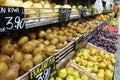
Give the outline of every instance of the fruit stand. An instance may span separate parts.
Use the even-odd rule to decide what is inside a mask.
[[[104,9],[101,14],[94,6],[94,1],[90,0],[87,3],[82,0],[81,1],[75,0],[75,2],[67,0],[63,1],[53,0],[50,1],[46,0],[4,0],[0,2],[0,16],[1,14],[0,25],[1,23],[0,32],[0,80],[120,80],[116,78],[116,71],[117,67],[115,66],[120,62],[117,62],[118,58],[117,54],[118,50],[116,45],[119,44],[119,39],[117,34],[118,30],[117,24],[118,25],[117,20],[113,18],[114,14],[112,12],[112,8],[108,9]]]

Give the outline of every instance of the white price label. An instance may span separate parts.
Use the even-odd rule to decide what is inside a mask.
[[[15,28],[16,30],[23,29],[23,28],[25,25],[24,20],[25,22],[24,18],[20,19],[20,16],[16,16],[15,18],[11,17],[5,17],[6,21],[7,19],[6,28],[7,30],[11,30],[11,29]]]

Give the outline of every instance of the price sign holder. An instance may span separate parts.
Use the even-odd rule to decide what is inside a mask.
[[[70,8],[60,8],[59,11],[59,20],[60,22],[69,21],[70,20],[71,10]]]
[[[18,30],[25,29],[25,25],[24,12],[24,8],[20,7],[10,7],[0,6],[0,33],[9,32]]]
[[[82,43],[83,42],[89,41],[88,40],[90,36],[88,32],[87,34],[83,35]]]
[[[55,57],[54,56],[50,56],[49,58],[44,61],[44,62],[39,65],[36,66],[38,67],[36,67],[29,72],[29,76],[28,80],[49,80],[51,73],[55,71],[56,70]]]

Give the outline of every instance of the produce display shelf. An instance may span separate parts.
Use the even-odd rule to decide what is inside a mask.
[[[74,39],[76,40],[71,41],[71,43],[62,49],[58,51],[58,52],[53,55],[50,56],[42,62],[35,66],[26,73],[23,75],[17,78],[16,80],[24,80],[28,79],[28,74],[34,69],[39,66],[43,65],[45,61],[46,61],[50,58],[54,56],[55,58],[56,64],[57,62],[57,67],[59,67],[64,64],[61,63],[63,63],[69,59],[72,58],[70,57],[74,55],[75,48],[76,46],[75,42],[76,44],[77,39],[80,39],[78,38]],[[46,18],[38,17],[40,18],[35,18],[27,19],[26,17],[25,21],[26,25],[26,29],[28,29],[42,26],[56,23],[57,23],[61,22],[59,21],[59,17],[52,17]],[[111,20],[111,18],[106,21],[103,21],[99,26],[98,24],[98,28],[96,25],[96,28],[91,31],[90,31],[86,34],[81,36],[83,37],[82,39],[82,43],[81,45],[83,45],[83,43],[87,42],[91,37],[95,34],[99,27],[102,27],[107,21]],[[72,15],[71,13],[70,18],[68,21],[77,19],[81,18],[81,15],[80,14],[74,15]],[[93,15],[89,14],[91,15],[84,16],[86,17],[95,16]],[[89,34],[92,33],[91,35]],[[63,53],[65,54],[60,54]],[[34,14],[33,12],[32,14]],[[48,12],[47,14],[49,14]]]
[[[53,55],[52,56],[55,56],[56,60],[56,66],[57,68],[61,66],[63,62],[64,62],[71,58],[74,54],[75,49],[76,45],[77,44],[75,44],[78,38],[77,38],[72,41],[66,46],[60,50],[58,50],[58,52]],[[16,79],[19,80],[23,80],[25,77],[26,79],[26,77],[30,72],[31,71],[36,68],[36,67],[41,65],[47,60],[51,57],[50,55],[50,57],[49,57],[46,59],[41,63],[37,65],[28,71],[28,72],[21,76]],[[88,34],[89,38],[94,35],[90,35],[89,36],[89,32],[85,35],[82,36],[87,36]],[[87,40],[84,40],[83,43],[87,42],[88,39],[89,41],[88,37]],[[101,25],[105,23],[105,21],[100,24],[99,25]],[[91,31],[90,32],[94,31],[94,33],[93,34],[95,33],[94,29]],[[98,28],[97,26],[95,29]],[[101,26],[99,26],[99,27],[100,27]],[[81,45],[82,45],[82,44],[81,43]],[[62,53],[63,53],[63,54],[62,55]]]
[[[41,17],[37,18],[28,18],[30,19],[25,18],[26,22],[26,29],[28,29],[42,26],[56,23],[60,22],[59,19],[59,17],[52,17],[44,18]],[[77,14],[72,14],[70,15],[70,19],[68,21],[77,19],[81,18],[81,13]],[[89,14],[82,17],[88,17],[97,15],[100,13],[97,13],[93,15],[91,14]],[[112,12],[110,11],[105,11],[107,12],[103,12],[103,13]],[[44,13],[47,14],[49,13]]]
[[[52,18],[44,19],[40,20],[40,21],[36,19],[37,20],[28,20],[32,22],[30,23],[26,23],[26,29],[28,29],[42,26],[56,23],[60,22],[58,17],[54,17],[56,18]],[[70,18],[70,20],[72,20],[80,18],[80,15],[71,15]]]
[[[69,59],[74,55],[74,51],[72,52],[72,50],[71,49],[73,49],[73,46],[75,46],[76,47],[76,44],[73,43],[77,43],[78,45],[79,37],[78,37],[72,42],[69,45],[62,49],[59,53],[56,53],[58,54],[61,53],[65,51],[66,52],[67,49],[67,52],[70,52],[69,54],[66,54],[65,58],[63,54],[60,54],[60,55],[56,56],[56,58],[58,58],[58,59],[62,57],[64,57],[61,61],[60,60],[57,61],[58,63],[57,63],[57,68],[59,68],[62,64]],[[87,33],[86,36],[88,36],[88,38],[86,40],[82,41],[82,44],[80,44],[80,46],[84,44],[97,32],[93,30],[97,29],[98,27],[101,27],[102,24],[105,24],[106,22],[105,21],[97,26],[99,26],[93,29],[92,31],[89,32],[93,32],[93,35],[90,35],[90,33]],[[84,35],[81,36],[80,37],[83,37]],[[69,48],[71,48],[69,49]],[[72,47],[72,48],[71,47]],[[70,51],[71,51],[71,52]],[[62,55],[62,56],[61,56]]]
[[[38,27],[50,24],[57,23],[59,22],[58,18],[52,18],[50,19],[45,19],[41,21],[36,21],[32,23],[33,22],[29,23],[26,23],[26,29],[28,29]]]

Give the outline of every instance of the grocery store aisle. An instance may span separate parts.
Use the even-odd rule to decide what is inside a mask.
[[[116,57],[117,57],[115,66],[115,70],[114,79],[112,80],[120,80],[120,36],[118,36],[118,40],[117,49]]]

